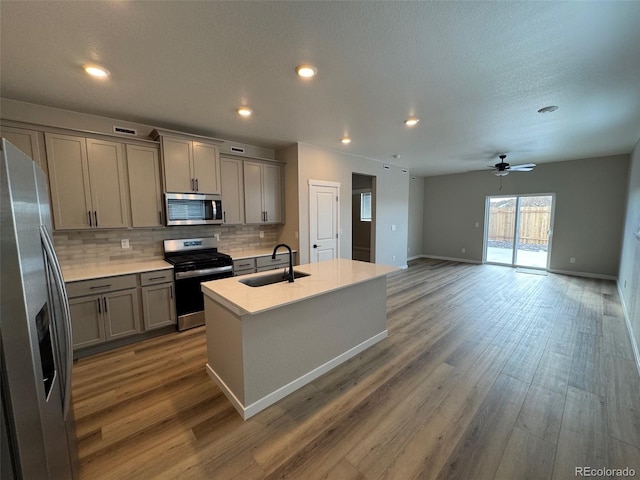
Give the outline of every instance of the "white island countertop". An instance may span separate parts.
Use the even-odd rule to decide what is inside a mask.
[[[202,293],[238,315],[252,315],[317,296],[352,285],[368,281],[399,270],[400,268],[392,266],[342,259],[335,259],[316,263],[294,266],[294,270],[309,274],[309,276],[298,278],[292,283],[284,282],[258,287],[251,287],[240,282],[240,280],[275,273],[272,271],[223,279],[202,283]]]

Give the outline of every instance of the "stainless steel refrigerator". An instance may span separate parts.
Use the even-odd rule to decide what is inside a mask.
[[[3,138],[1,146],[0,181],[0,411],[0,475],[1,479],[22,479],[29,480],[60,479],[69,480],[77,478],[77,454],[75,429],[71,400],[72,343],[69,308],[63,279],[51,237],[51,221],[46,176],[36,163]]]

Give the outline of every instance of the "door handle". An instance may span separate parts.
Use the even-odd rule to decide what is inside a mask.
[[[313,244],[313,248],[318,248],[318,245],[317,244]]]

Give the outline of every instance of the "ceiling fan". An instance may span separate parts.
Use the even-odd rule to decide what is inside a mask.
[[[500,177],[508,175],[511,172],[525,172],[532,171],[536,164],[531,163],[527,164],[515,165],[511,166],[510,164],[505,162],[507,155],[505,154],[500,154],[499,157],[501,161],[493,165],[487,166],[492,169],[491,172]]]

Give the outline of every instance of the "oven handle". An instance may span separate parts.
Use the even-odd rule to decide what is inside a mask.
[[[232,272],[233,268],[232,266],[227,266],[223,267],[219,267],[204,269],[194,270],[183,272],[176,272],[175,275],[176,280],[181,279],[190,278],[228,272]]]

